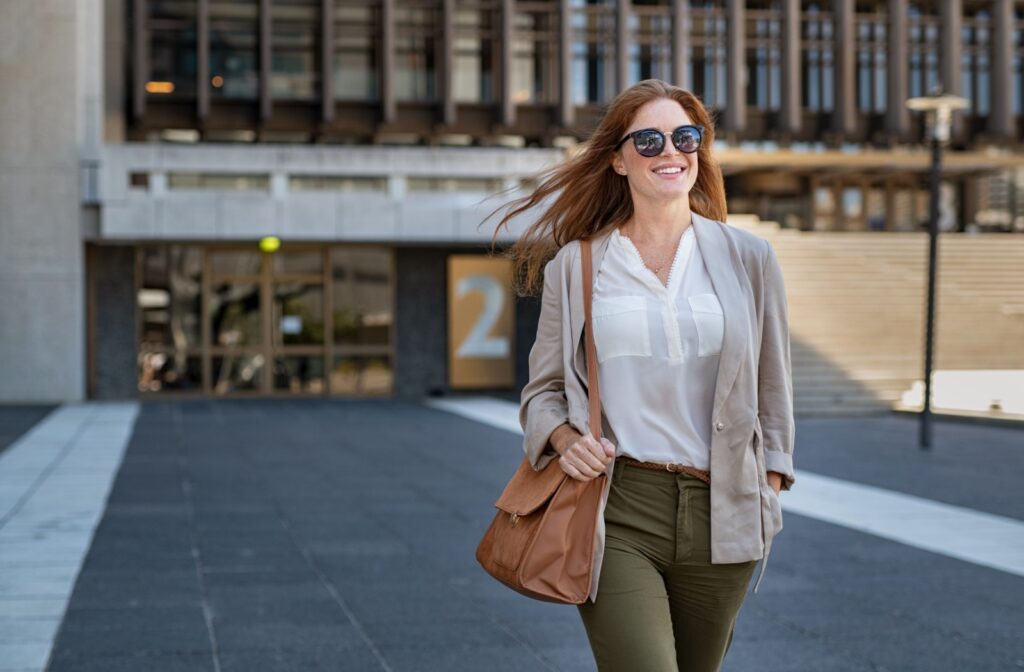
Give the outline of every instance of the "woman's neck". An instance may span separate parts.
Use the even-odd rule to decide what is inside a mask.
[[[621,228],[621,232],[635,242],[654,245],[674,243],[692,223],[692,217],[688,201],[673,201],[659,207],[646,207],[634,208],[634,213]]]

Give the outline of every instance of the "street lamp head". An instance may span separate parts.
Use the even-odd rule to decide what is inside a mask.
[[[905,103],[910,110],[925,112],[931,138],[939,142],[945,142],[949,140],[952,115],[954,111],[970,108],[970,102],[965,98],[939,92],[935,95],[912,98]]]
[[[970,103],[968,99],[962,97],[949,94],[940,93],[939,95],[935,95],[911,98],[906,103],[909,109],[917,111],[927,111],[937,109],[944,107],[954,110],[966,109],[970,107]]]

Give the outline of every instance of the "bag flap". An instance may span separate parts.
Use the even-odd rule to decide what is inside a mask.
[[[496,506],[503,511],[523,516],[532,513],[549,500],[562,482],[568,477],[559,465],[557,460],[553,460],[541,471],[534,470],[528,459],[525,458],[497,501]]]

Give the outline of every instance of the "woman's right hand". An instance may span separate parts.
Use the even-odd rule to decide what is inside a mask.
[[[583,482],[590,481],[606,471],[608,465],[615,457],[615,446],[607,439],[603,437],[599,440],[595,439],[589,432],[574,441],[563,451],[559,460],[560,467],[566,474],[575,479]]]

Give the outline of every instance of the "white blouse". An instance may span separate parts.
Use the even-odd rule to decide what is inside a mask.
[[[592,312],[603,411],[619,442],[617,453],[645,461],[684,464],[705,470],[709,470],[713,400],[724,330],[724,315],[703,260],[691,225],[686,229],[677,248],[666,287],[644,263],[635,245],[615,228],[595,280]]]

